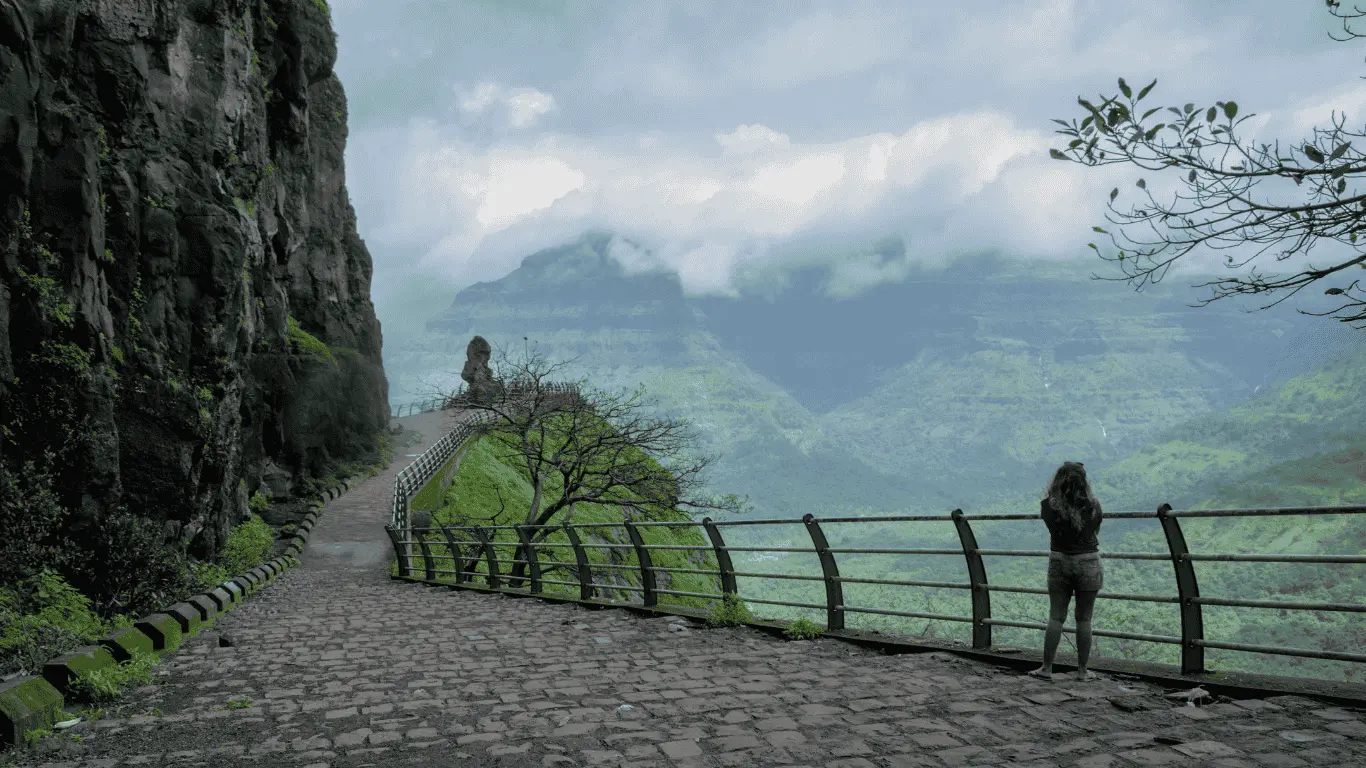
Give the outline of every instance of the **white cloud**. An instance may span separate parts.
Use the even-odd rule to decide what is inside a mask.
[[[476,113],[481,112],[498,100],[501,89],[498,84],[486,82],[479,84],[472,89],[461,94],[460,99],[460,106],[463,111]]]
[[[761,124],[741,124],[731,133],[715,134],[715,139],[728,154],[751,154],[769,150],[787,148],[790,144],[790,137]]]
[[[1323,43],[1322,10],[1289,10],[1282,0],[1211,4],[1153,0],[1140,7],[1093,0],[1030,0],[991,7],[882,0],[797,0],[606,4],[592,20],[525,13],[481,0],[421,4],[423,14],[392,13],[373,4],[337,1],[343,72],[356,117],[368,97],[372,123],[353,123],[347,171],[361,226],[382,268],[388,243],[396,254],[428,249],[427,261],[468,280],[500,277],[528,253],[596,226],[635,234],[682,274],[690,290],[725,291],[731,276],[768,259],[792,258],[780,245],[806,237],[864,243],[891,232],[905,235],[911,260],[988,247],[1037,259],[1085,255],[1111,186],[1129,195],[1139,174],[1160,190],[1165,176],[1128,168],[1088,169],[1047,159],[1047,147],[1061,145],[1047,118],[1079,116],[1074,98],[1113,90],[1120,74],[1136,87],[1160,79],[1150,103],[1235,101],[1259,117],[1245,126],[1261,138],[1302,139],[1335,108],[1357,125],[1366,122],[1366,88],[1358,83],[1359,47]],[[409,124],[410,113],[381,115],[391,95],[381,90],[402,70],[386,56],[390,48],[419,51],[436,51],[420,65],[430,81],[426,114],[454,117],[450,124]],[[853,261],[841,268],[838,291],[894,277],[905,262]],[[430,34],[422,25],[443,16],[471,21]],[[453,72],[472,72],[449,109]],[[348,33],[345,18],[365,19]]]
[[[498,103],[506,107],[508,123],[515,128],[522,129],[530,127],[544,115],[555,107],[555,100],[551,95],[534,88],[526,87],[507,89],[497,83],[483,82],[468,90],[458,90],[460,109],[466,113],[481,114]]]
[[[612,144],[561,137],[502,143],[484,150],[430,124],[413,129],[403,170],[404,229],[443,233],[428,261],[448,263],[456,273],[486,241],[499,232],[552,231],[556,234],[592,227],[640,233],[678,270],[690,291],[723,290],[736,264],[764,255],[767,243],[790,236],[864,224],[883,227],[888,219],[950,214],[960,207],[976,207],[1014,166],[1043,167],[1047,142],[1039,132],[1019,128],[1008,116],[989,111],[976,111],[923,121],[898,134],[876,134],[826,143],[801,143],[770,127],[751,123],[716,138],[723,151],[702,152],[673,137],[654,135],[651,143],[627,136]],[[1030,189],[1018,170],[1006,179],[1013,191],[1004,197],[1038,206],[1051,197]],[[1002,245],[995,229],[964,224],[960,236],[981,246]],[[1059,207],[1048,208],[1049,224],[1079,232],[1083,228]],[[1067,180],[1080,169],[1053,172],[1046,182],[1065,192],[1077,185]],[[1059,195],[1066,205],[1086,206],[1073,196]],[[506,254],[508,269],[525,253]],[[1019,232],[1000,232],[1009,243]],[[904,204],[902,215],[887,212]]]
[[[532,88],[518,88],[509,93],[506,99],[511,124],[518,128],[527,128],[554,107],[554,99],[548,94]]]

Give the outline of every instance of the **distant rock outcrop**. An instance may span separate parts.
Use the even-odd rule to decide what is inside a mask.
[[[500,389],[500,384],[495,378],[489,364],[491,356],[491,345],[481,336],[475,335],[467,345],[467,356],[461,374],[468,387],[467,394],[470,400],[477,403],[488,403],[494,398]]]
[[[366,455],[389,420],[379,325],[370,299],[371,257],[358,235],[345,184],[346,100],[333,68],[337,50],[326,4],[315,0],[238,0],[212,3],[175,0],[0,1],[0,459],[12,469],[29,460],[55,465],[62,503],[87,519],[118,506],[158,520],[198,557],[214,551],[247,510],[247,497],[264,483],[273,494]]]

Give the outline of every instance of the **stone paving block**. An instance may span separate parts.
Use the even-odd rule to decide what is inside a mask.
[[[25,732],[47,727],[58,720],[63,708],[63,698],[61,692],[43,677],[27,676],[14,678],[0,684],[0,747],[22,744]]]
[[[71,682],[82,672],[95,671],[116,664],[115,659],[108,649],[101,646],[87,646],[57,657],[44,664],[42,675],[52,686],[60,691],[66,691]]]
[[[181,624],[176,617],[164,612],[150,615],[136,622],[135,626],[152,640],[154,650],[159,652],[176,650],[180,646],[183,633]]]
[[[101,640],[99,644],[107,649],[118,663],[131,659],[135,652],[155,652],[155,641],[146,633],[134,626],[118,630]]]

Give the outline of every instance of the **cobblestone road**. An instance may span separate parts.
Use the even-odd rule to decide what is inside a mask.
[[[1228,702],[1202,707],[1175,706],[1156,686],[1113,678],[1049,683],[943,654],[887,656],[830,640],[787,643],[748,629],[709,629],[674,618],[643,618],[632,614],[392,582],[385,575],[382,526],[387,514],[393,471],[366,482],[328,507],[298,567],[165,659],[160,682],[132,693],[121,715],[78,726],[82,741],[20,763],[56,766],[744,766],[799,765],[853,768],[896,766],[1341,766],[1366,765],[1366,726],[1360,713],[1294,697]]]

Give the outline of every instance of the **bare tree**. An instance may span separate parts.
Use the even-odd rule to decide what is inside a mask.
[[[1068,142],[1065,148],[1049,150],[1052,157],[1089,166],[1129,164],[1144,170],[1179,174],[1179,190],[1169,196],[1153,193],[1144,177],[1136,181],[1141,200],[1118,206],[1119,188],[1110,192],[1107,221],[1119,229],[1092,228],[1109,237],[1113,252],[1090,244],[1104,260],[1117,264],[1124,276],[1094,278],[1129,282],[1137,288],[1160,281],[1173,263],[1200,247],[1227,251],[1224,266],[1241,274],[1198,284],[1211,290],[1200,306],[1234,295],[1266,295],[1272,300],[1261,308],[1273,307],[1311,284],[1329,285],[1324,292],[1339,299],[1333,310],[1303,314],[1333,317],[1359,328],[1366,319],[1366,292],[1350,268],[1366,268],[1366,255],[1357,240],[1366,230],[1366,194],[1356,182],[1366,170],[1366,153],[1352,144],[1366,133],[1347,129],[1344,116],[1331,114],[1329,128],[1315,128],[1310,138],[1287,147],[1241,139],[1237,130],[1252,114],[1240,116],[1237,103],[1223,100],[1209,106],[1139,106],[1156,85],[1156,80],[1136,92],[1121,77],[1117,94],[1099,97],[1098,103],[1078,98],[1085,115],[1081,120],[1056,120]],[[1329,35],[1340,42],[1366,36],[1352,26],[1366,16],[1362,8],[1343,9],[1339,0],[1326,0],[1328,12],[1341,21],[1342,35]],[[1269,254],[1279,263],[1301,255],[1303,266],[1288,274],[1263,273],[1256,262]],[[1319,266],[1307,261],[1317,245],[1338,244]]]
[[[556,381],[570,363],[553,363],[532,347],[514,359],[501,347],[497,354],[500,394],[484,402],[464,401],[464,407],[490,416],[484,433],[514,457],[532,488],[532,499],[522,516],[522,523],[533,527],[573,521],[575,505],[588,504],[617,507],[627,521],[672,518],[681,510],[740,511],[744,502],[733,495],[715,496],[707,493],[702,475],[715,459],[696,450],[697,436],[688,420],[660,413],[640,388],[630,393],[612,393],[590,387],[586,382],[569,385]],[[534,540],[545,540],[555,529],[538,527],[531,532]],[[523,565],[516,564],[513,576],[521,575]]]

